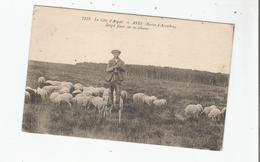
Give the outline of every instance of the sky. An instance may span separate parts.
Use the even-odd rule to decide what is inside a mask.
[[[107,63],[112,57],[111,50],[117,49],[122,52],[120,56],[126,64],[137,64],[144,65],[165,66],[177,68],[191,69],[214,72],[229,73],[231,60],[233,33],[233,25],[227,24],[164,18],[135,15],[119,14],[112,13],[70,9],[56,8],[37,6],[34,9],[32,27],[29,58],[31,60],[50,62],[74,64],[81,62],[88,62]],[[142,29],[134,29],[134,27],[142,27]]]

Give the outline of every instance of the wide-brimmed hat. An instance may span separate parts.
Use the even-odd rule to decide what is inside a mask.
[[[114,56],[114,54],[119,55],[121,54],[121,51],[117,50],[112,50],[111,52]]]

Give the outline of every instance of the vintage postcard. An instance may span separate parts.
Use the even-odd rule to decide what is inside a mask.
[[[221,150],[222,148],[227,100],[233,37],[234,24],[186,20],[170,18],[128,14],[95,11],[39,6],[34,6],[26,85],[25,92],[22,130],[26,132],[90,138],[182,147],[213,150]]]

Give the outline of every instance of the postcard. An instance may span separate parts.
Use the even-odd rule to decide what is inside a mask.
[[[23,115],[22,130],[25,132],[100,139],[118,141],[191,148],[213,150],[222,150],[226,112],[231,59],[234,29],[233,24],[141,15],[74,9],[40,6],[34,6],[31,35]]]

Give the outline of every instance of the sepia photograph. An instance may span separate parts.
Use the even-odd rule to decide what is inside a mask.
[[[222,150],[225,125],[225,120],[228,116],[228,91],[234,32],[234,24],[151,16],[120,13],[41,6],[34,6],[32,20],[31,33],[25,90],[22,126],[22,131],[32,133],[47,134],[139,143],[220,151]]]

